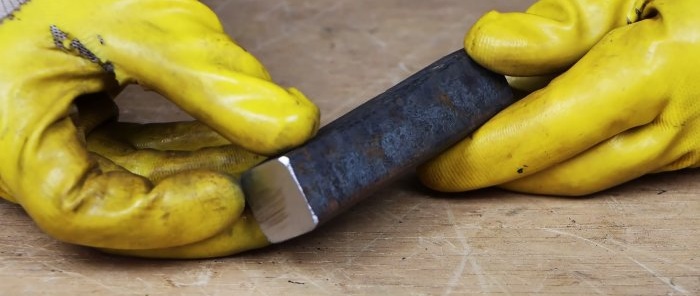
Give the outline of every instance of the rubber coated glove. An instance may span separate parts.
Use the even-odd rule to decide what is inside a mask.
[[[558,195],[584,195],[606,189],[646,174],[697,167],[699,163],[700,133],[700,84],[696,82],[700,77],[700,2],[693,0],[651,0],[645,1],[623,0],[542,0],[533,5],[526,13],[488,13],[481,18],[468,33],[465,40],[466,51],[479,63],[499,73],[515,76],[545,76],[564,72],[545,87],[532,93],[500,113],[471,136],[419,169],[420,178],[427,186],[444,191],[462,191],[495,185],[521,192]]]
[[[269,244],[244,208],[244,200],[235,175],[265,158],[256,154],[269,155],[302,143],[314,134],[319,124],[319,110],[297,90],[282,88],[271,82],[268,74],[257,60],[234,43],[224,32],[214,13],[196,0],[45,0],[15,1],[1,0],[0,45],[0,172],[0,196],[21,205],[42,230],[61,241],[104,249],[111,252],[152,257],[205,257],[226,255]],[[107,122],[117,112],[110,98],[131,82],[162,94],[199,121],[188,123],[142,125]],[[84,134],[99,126],[86,140]]]

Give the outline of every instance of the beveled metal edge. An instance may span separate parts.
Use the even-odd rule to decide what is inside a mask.
[[[244,174],[241,181],[248,205],[263,232],[271,243],[277,243],[285,241],[311,231],[317,227],[319,220],[311,208],[301,187],[296,177],[289,158],[283,156],[270,160],[253,168]]]

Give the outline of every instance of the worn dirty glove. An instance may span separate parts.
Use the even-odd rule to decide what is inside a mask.
[[[319,119],[318,109],[298,91],[277,86],[257,60],[234,43],[224,32],[214,13],[196,0],[0,0],[0,186],[0,196],[21,205],[42,230],[61,241],[99,248],[115,253],[154,257],[199,257],[222,256],[269,244],[245,209],[243,196],[236,179],[240,172],[264,159],[263,155],[273,154],[304,142],[316,132]],[[187,123],[139,125],[113,121],[116,110],[111,98],[129,83],[136,83],[163,95],[199,121]]]
[[[542,0],[533,5],[526,13],[504,13],[490,12],[482,17],[467,34],[465,41],[466,51],[479,63],[499,73],[514,76],[558,76],[545,87],[532,93],[499,114],[480,128],[471,136],[419,169],[422,181],[430,187],[445,191],[462,191],[496,185],[516,191],[557,195],[585,195],[606,189],[646,174],[698,167],[700,153],[700,84],[696,82],[700,77],[700,2],[692,0],[603,1],[589,0]],[[514,79],[513,84],[521,85],[522,79]]]

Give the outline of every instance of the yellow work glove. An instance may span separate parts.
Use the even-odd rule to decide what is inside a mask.
[[[214,13],[196,0],[48,0],[2,1],[0,5],[0,57],[0,196],[21,205],[42,230],[61,241],[137,256],[186,258],[221,256],[267,245],[267,241],[244,206],[244,199],[236,179],[242,171],[269,155],[302,143],[315,133],[319,120],[318,109],[298,91],[277,86],[257,60],[234,43],[224,32]],[[140,125],[113,121],[116,110],[111,98],[129,83],[137,83],[166,97],[199,121],[185,123]]]
[[[514,76],[557,76],[551,83],[527,96],[500,113],[480,128],[471,136],[419,169],[420,178],[427,186],[444,191],[462,191],[496,185],[516,191],[557,195],[584,195],[606,189],[646,174],[697,167],[699,163],[700,131],[700,2],[693,0],[608,0],[542,0],[533,5],[526,13],[488,13],[477,22],[466,36],[465,47],[469,54],[482,65],[502,74]]]

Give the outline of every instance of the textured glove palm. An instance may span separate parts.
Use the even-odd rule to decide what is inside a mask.
[[[486,67],[506,75],[521,76],[559,75],[545,87],[532,93],[496,116],[467,139],[419,169],[420,175],[426,186],[445,191],[462,191],[496,185],[522,192],[563,195],[584,195],[608,188],[649,173],[669,171],[698,166],[700,142],[700,85],[696,81],[700,76],[700,5],[694,0],[622,0],[606,1],[584,0],[542,0],[533,5],[526,13],[488,13],[479,20],[466,36],[465,48],[472,57]]]
[[[262,155],[271,154],[303,142],[315,133],[319,118],[318,109],[297,90],[277,87],[257,60],[230,40],[213,13],[197,0],[30,0],[0,22],[0,107],[0,196],[21,205],[44,231],[63,241],[100,248],[119,253],[155,257],[200,257],[225,255],[266,245],[267,241],[244,209],[243,195],[237,185],[235,175],[263,159]],[[114,96],[128,83],[137,83],[162,94],[199,121],[189,123],[142,125],[112,122],[104,123],[115,115],[115,107],[108,94]],[[84,133],[100,126],[85,139]]]

